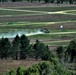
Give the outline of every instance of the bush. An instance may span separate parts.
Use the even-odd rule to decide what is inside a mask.
[[[52,62],[52,63],[48,61],[44,61],[46,62],[41,62],[30,67],[26,70],[22,67],[19,67],[16,72],[12,70],[8,73],[4,75],[74,75],[74,74],[70,72],[65,68],[61,65],[59,63],[55,64]]]
[[[19,67],[16,72],[16,75],[24,75],[26,71],[23,67]]]

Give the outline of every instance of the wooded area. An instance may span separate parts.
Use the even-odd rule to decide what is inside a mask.
[[[17,34],[16,36],[12,42],[10,42],[8,38],[2,38],[0,41],[0,58],[2,59],[6,59],[11,58],[16,60],[20,59],[18,60],[23,59],[28,59],[32,58],[38,60],[36,59],[47,60],[52,59],[50,58],[56,55],[52,55],[54,54],[50,51],[48,46],[47,46],[43,43],[38,40],[35,40],[37,41],[33,44],[30,44],[30,39],[29,41],[28,37],[23,34],[20,38]],[[67,47],[60,46],[56,48],[57,57],[59,58],[59,61],[63,63],[64,62],[76,62],[75,59],[76,61],[76,40],[75,39],[71,41],[68,47],[66,46]]]
[[[0,0],[0,2],[38,2],[51,3],[61,4],[66,3],[67,5],[67,3],[71,4],[75,4],[76,2],[76,0]]]

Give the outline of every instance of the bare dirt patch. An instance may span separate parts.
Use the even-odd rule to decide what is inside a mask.
[[[1,75],[5,72],[10,70],[11,69],[16,69],[20,66],[24,66],[22,67],[27,68],[34,64],[36,64],[42,61],[38,60],[39,61],[34,60],[0,60],[0,75]]]

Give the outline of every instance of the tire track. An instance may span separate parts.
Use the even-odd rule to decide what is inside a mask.
[[[4,10],[13,11],[26,12],[30,12],[43,14],[65,14],[72,15],[76,15],[76,14],[70,13],[65,13],[68,11],[76,11],[76,10],[69,10],[65,11],[67,10],[63,11],[60,11],[52,12],[40,11],[29,10],[25,10],[15,9],[10,9],[4,8],[0,8],[0,10]],[[8,16],[8,15],[7,14],[7,16]]]

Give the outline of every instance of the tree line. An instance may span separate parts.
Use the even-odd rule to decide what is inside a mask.
[[[0,41],[0,59],[6,59],[11,58],[16,60],[20,59],[18,60],[27,59],[31,59],[32,58],[38,60],[36,59],[47,60],[52,59],[50,58],[56,55],[52,55],[54,54],[50,51],[48,46],[47,46],[43,43],[38,40],[35,40],[37,41],[33,44],[30,44],[30,41],[27,36],[23,34],[20,38],[17,34],[16,36],[11,43],[8,38],[1,38]],[[60,62],[62,63],[65,62],[76,62],[76,39],[75,39],[71,41],[69,45],[64,47],[65,46],[58,46],[55,50],[55,51],[57,55],[56,57],[58,57]]]
[[[54,3],[61,4],[66,3],[67,5],[67,3],[71,4],[76,3],[76,0],[44,0],[45,3]]]
[[[16,60],[21,59],[27,59],[32,58],[38,60],[36,59],[48,60],[51,55],[51,53],[48,46],[47,46],[43,43],[38,40],[35,40],[37,41],[33,44],[30,44],[30,41],[27,36],[23,34],[20,38],[17,34],[16,36],[12,42],[10,42],[8,38],[1,38],[0,41],[0,58],[2,59],[6,59],[11,58]]]
[[[9,2],[7,1],[16,2],[21,2],[25,1],[30,2],[36,2],[34,1],[42,2],[42,1],[46,3],[53,3],[62,4],[64,3],[68,4],[66,3],[72,4],[76,3],[76,0],[0,0],[0,2]]]
[[[73,39],[68,46],[64,47],[65,46],[58,46],[56,49],[57,57],[58,57],[60,62],[62,63],[67,62],[76,62],[76,39]]]

